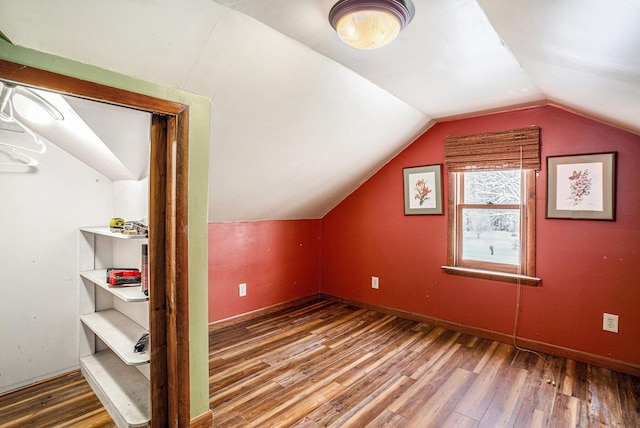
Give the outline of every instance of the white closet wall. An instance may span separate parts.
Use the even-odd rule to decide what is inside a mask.
[[[0,393],[7,391],[78,368],[79,319],[78,226],[107,225],[112,217],[119,216],[128,220],[145,217],[148,209],[147,180],[131,182],[113,182],[54,145],[49,143],[46,153],[38,155],[39,166],[30,173],[26,169],[0,165]]]

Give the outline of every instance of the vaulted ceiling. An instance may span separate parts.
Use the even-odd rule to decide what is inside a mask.
[[[92,0],[20,1],[0,0],[0,30],[15,44],[206,96],[212,99],[209,210],[209,221],[320,218],[435,122],[466,115],[552,102],[640,134],[640,2],[636,0],[414,0],[415,18],[393,43],[379,50],[359,51],[342,44],[326,19],[335,0],[187,0],[178,2],[167,0]]]

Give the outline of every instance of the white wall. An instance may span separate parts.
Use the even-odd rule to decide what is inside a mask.
[[[50,143],[46,153],[35,155],[41,164],[31,173],[26,169],[0,165],[0,393],[77,368],[79,364],[78,343],[79,325],[78,226],[107,225],[119,204],[114,198],[114,193],[122,193],[121,186],[114,183]]]

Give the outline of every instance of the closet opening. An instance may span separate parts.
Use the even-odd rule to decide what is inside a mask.
[[[150,145],[148,189],[149,254],[153,255],[149,260],[149,271],[153,284],[149,297],[150,373],[150,403],[151,413],[150,426],[155,427],[174,426],[188,426],[190,422],[189,338],[188,269],[188,219],[187,214],[188,197],[188,133],[189,107],[182,104],[74,78],[0,59],[0,79],[3,83],[41,89],[86,100],[129,108],[150,113]],[[29,160],[22,157],[21,162],[28,166]]]

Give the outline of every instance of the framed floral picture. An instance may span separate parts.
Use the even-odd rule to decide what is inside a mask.
[[[616,152],[590,154],[547,157],[547,218],[604,220],[615,221]]]
[[[403,169],[404,183],[404,211],[405,215],[437,214],[443,214],[442,193],[441,164],[406,168]]]

